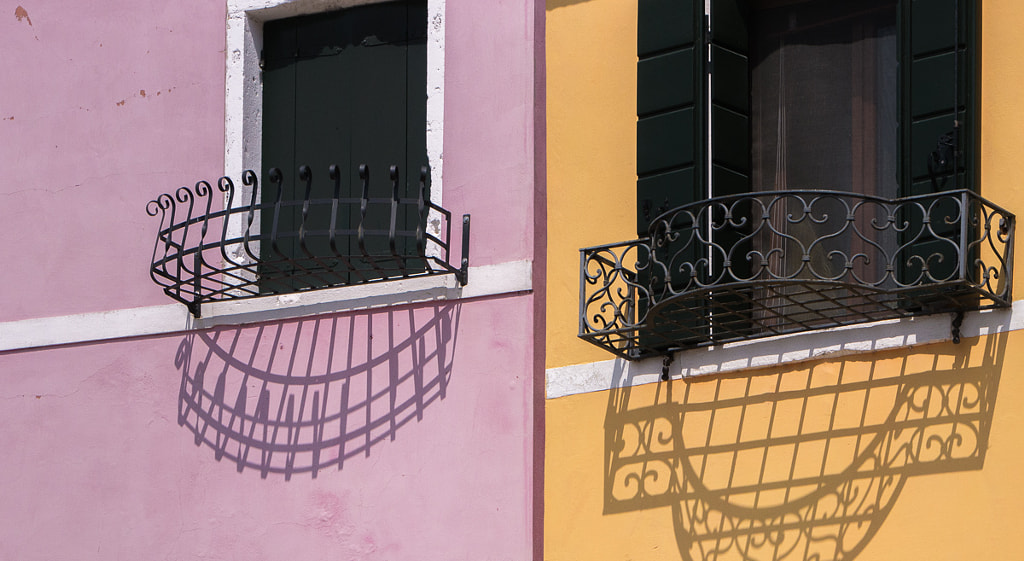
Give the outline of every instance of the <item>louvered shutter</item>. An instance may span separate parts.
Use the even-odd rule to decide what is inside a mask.
[[[900,125],[901,161],[900,185],[903,196],[919,195],[956,189],[977,189],[977,156],[978,112],[976,106],[976,3],[972,0],[902,0],[900,8],[901,51],[900,55],[902,108]],[[928,228],[921,228],[920,212],[909,212],[910,236],[925,231],[913,244],[900,258],[905,268],[901,272],[904,282],[913,282],[922,276],[922,262],[927,263],[931,278],[945,280],[955,273],[958,263],[956,251],[947,242],[928,238]],[[943,204],[932,208],[930,228],[940,236],[957,239],[961,220],[949,221],[946,217],[960,217],[955,204]]]
[[[400,197],[416,197],[420,167],[426,165],[426,1],[416,0],[359,6],[339,11],[266,22],[264,29],[263,118],[263,203],[273,203],[277,191],[266,174],[272,166],[283,170],[284,201],[302,201],[307,186],[298,176],[298,165],[308,165],[313,172],[312,199],[331,199],[335,184],[327,178],[329,165],[336,164],[342,172],[340,197],[360,197],[362,187],[358,172],[359,164],[367,164],[371,172],[370,197],[390,199],[392,192],[387,169],[396,164],[400,171]],[[261,270],[263,291],[282,292],[322,285],[314,272],[325,263],[338,265],[337,259],[310,261],[301,250],[296,236],[279,240],[279,252],[298,259],[299,270]],[[387,233],[391,218],[388,204],[378,204],[369,206],[364,228]],[[354,257],[350,261],[363,272],[363,279],[377,276],[369,262],[358,257],[361,253],[354,236],[340,242],[338,250]],[[277,232],[297,232],[301,219],[301,205],[293,205],[277,216]],[[306,230],[326,232],[330,223],[329,206],[320,206],[306,218]],[[359,207],[347,205],[336,219],[336,228],[354,228],[360,221]],[[307,249],[317,256],[333,256],[325,234],[307,239]],[[387,235],[367,236],[365,249],[372,254],[389,255]],[[412,230],[420,217],[414,208],[403,205],[398,216],[399,229]],[[274,227],[273,213],[264,212],[261,223],[264,239],[269,238]],[[415,250],[415,243],[405,243],[399,252],[410,256]],[[272,248],[260,247],[264,255],[271,255]]]

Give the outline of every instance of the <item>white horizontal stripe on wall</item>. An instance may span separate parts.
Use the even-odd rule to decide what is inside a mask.
[[[532,261],[517,261],[469,268],[469,284],[461,287],[453,275],[418,278],[214,303],[202,306],[202,318],[192,318],[183,304],[172,304],[52,317],[27,319],[0,323],[0,351],[6,351],[134,337],[168,334],[225,325],[239,325],[424,302],[473,298],[532,291]]]

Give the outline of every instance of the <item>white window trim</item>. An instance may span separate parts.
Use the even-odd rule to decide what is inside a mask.
[[[270,20],[382,2],[386,0],[227,0],[225,103],[225,176],[238,178],[244,169],[261,170],[262,114],[262,84],[260,76],[259,55],[262,48],[263,23]],[[431,201],[440,207],[443,199],[443,132],[444,116],[445,0],[428,0],[427,59],[427,151],[431,172]],[[250,193],[242,193],[245,201]]]
[[[384,2],[388,0],[227,0],[226,42],[224,176],[239,179],[243,170],[262,170],[262,80],[259,60],[263,45],[263,25],[266,21]],[[427,0],[427,69],[426,146],[431,175],[430,201],[440,207],[443,200],[444,76],[445,60],[445,0]],[[445,220],[438,212],[431,210],[426,224],[433,235],[440,237]],[[384,297],[397,291],[391,283],[368,284],[365,290],[376,296]],[[241,237],[244,226],[240,217],[228,223],[228,237]],[[250,200],[253,193],[251,187],[239,184],[235,204]],[[247,253],[240,247],[230,251],[239,263],[248,261]],[[443,258],[440,248],[430,245],[427,249],[427,256]],[[444,286],[446,281],[430,278],[436,289]],[[396,295],[395,302],[402,303],[402,298]]]

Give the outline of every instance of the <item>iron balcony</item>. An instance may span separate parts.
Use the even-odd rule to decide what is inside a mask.
[[[214,187],[204,180],[148,202],[147,214],[161,217],[150,268],[151,277],[169,297],[186,305],[194,316],[199,317],[203,303],[433,275],[454,275],[463,286],[468,280],[470,216],[462,216],[462,255],[459,264],[450,263],[451,213],[430,201],[428,168],[422,168],[416,197],[401,198],[397,167],[390,167],[391,197],[370,197],[370,173],[366,166],[358,167],[361,184],[358,196],[344,196],[340,170],[332,165],[326,175],[333,183],[333,190],[319,190],[333,195],[321,198],[312,197],[313,172],[303,165],[297,177],[305,184],[305,197],[289,200],[285,195],[281,170],[271,168],[268,175],[273,185],[268,197],[260,192],[257,175],[249,169],[242,174],[243,194],[239,194],[232,179],[223,176]]]
[[[969,191],[960,190],[891,200],[851,193],[826,191],[773,191],[714,198],[668,210],[653,219],[646,238],[581,249],[579,337],[628,360],[671,353],[685,348],[925,314],[954,312],[954,341],[965,311],[1011,306],[1014,215]]]

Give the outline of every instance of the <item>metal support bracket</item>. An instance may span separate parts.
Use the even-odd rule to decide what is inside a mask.
[[[964,311],[957,311],[954,316],[951,323],[951,328],[952,342],[958,345],[961,341],[961,328],[964,317]]]
[[[462,242],[462,255],[458,277],[461,286],[465,286],[468,282],[469,257],[470,229],[471,220],[470,219],[470,214],[463,214]]]
[[[661,381],[668,381],[670,378],[669,373],[669,369],[674,360],[674,356],[672,354],[668,354],[663,357],[662,370]]]

